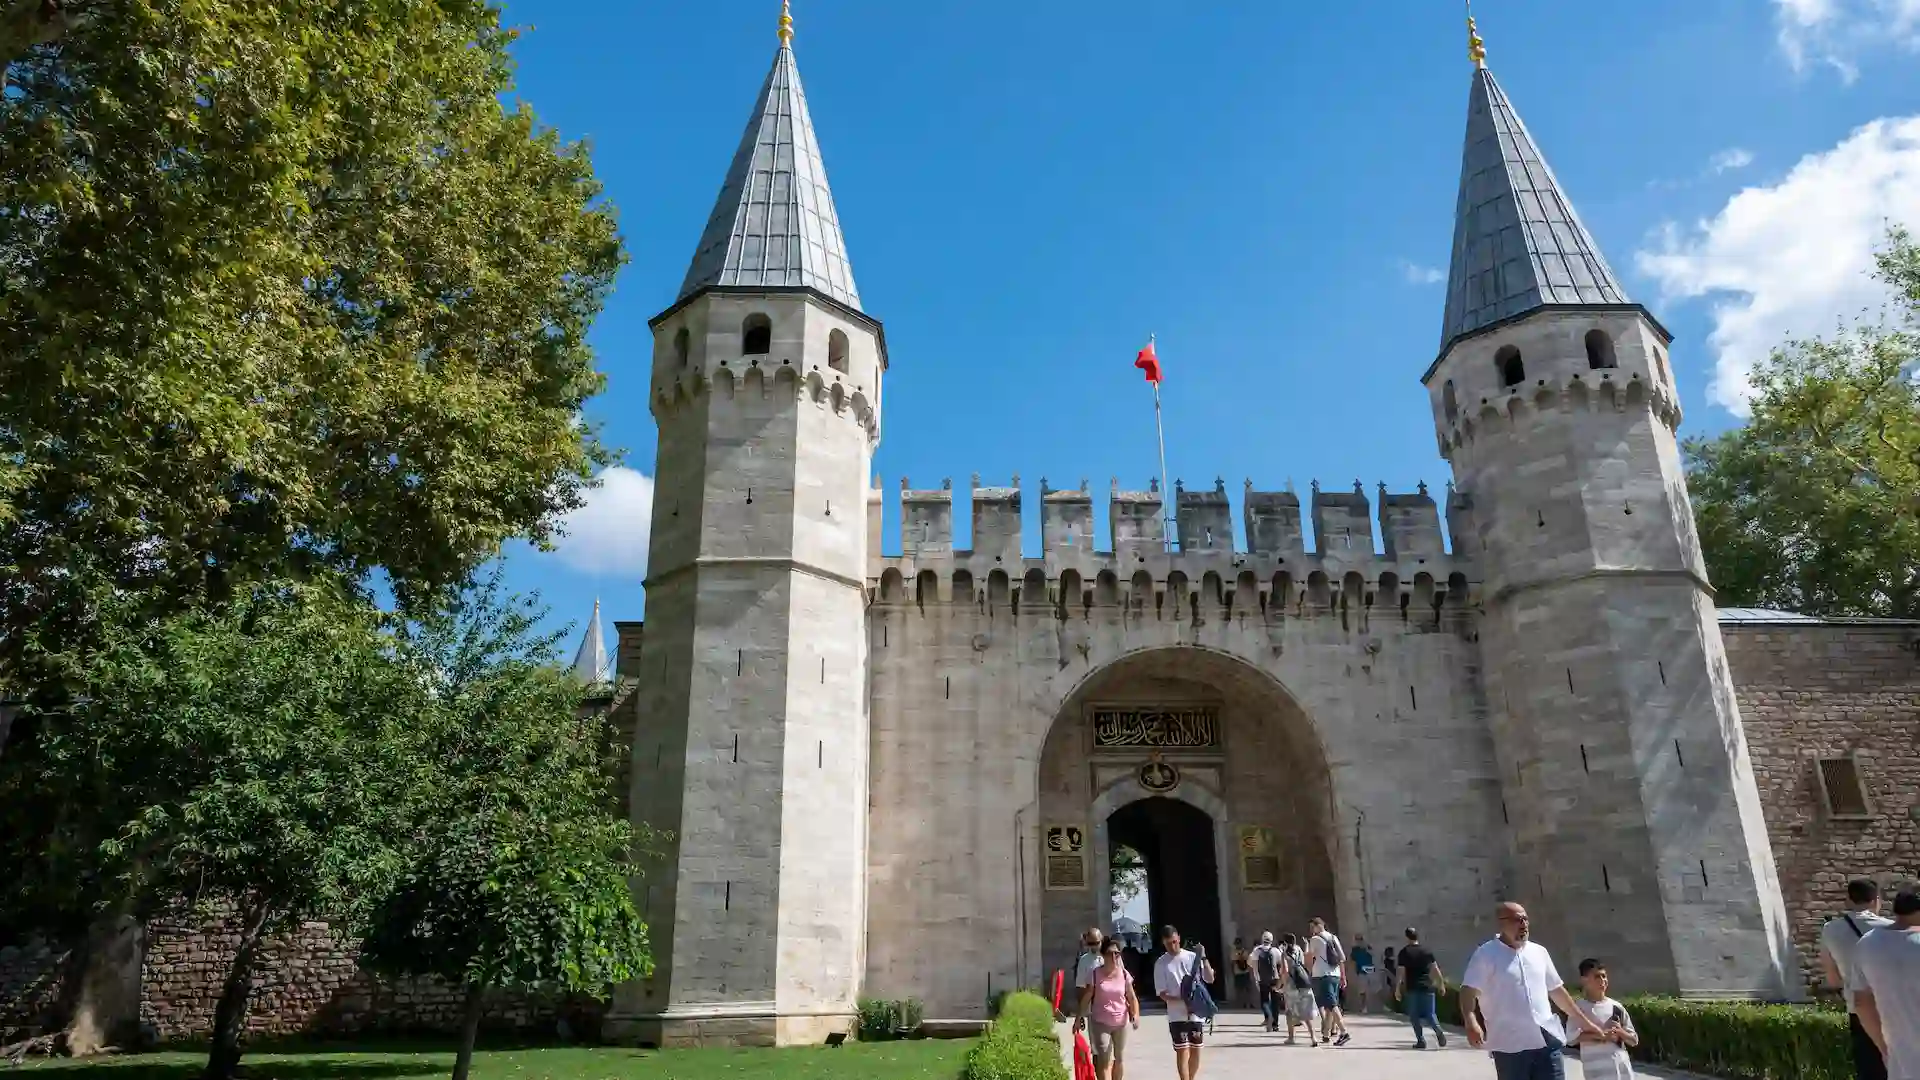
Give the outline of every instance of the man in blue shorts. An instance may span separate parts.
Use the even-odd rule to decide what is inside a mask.
[[[1305,950],[1310,967],[1316,1002],[1321,1014],[1323,1037],[1336,1046],[1343,1046],[1351,1040],[1340,1007],[1340,996],[1345,984],[1345,954],[1337,939],[1328,930],[1324,920],[1316,917],[1309,923],[1311,934],[1306,943]]]

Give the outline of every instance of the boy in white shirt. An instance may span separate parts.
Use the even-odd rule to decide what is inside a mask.
[[[1584,994],[1574,1002],[1584,1015],[1605,1033],[1605,1038],[1598,1037],[1569,1017],[1565,1040],[1568,1047],[1576,1052],[1581,1064],[1582,1075],[1589,1080],[1632,1080],[1634,1075],[1628,1050],[1638,1045],[1638,1038],[1629,1014],[1619,1003],[1608,997],[1609,977],[1606,968],[1598,959],[1588,958],[1579,963],[1579,974]]]

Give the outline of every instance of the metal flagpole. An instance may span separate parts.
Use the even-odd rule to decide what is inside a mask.
[[[1165,519],[1163,542],[1168,550],[1172,550],[1177,540],[1177,528],[1174,510],[1175,495],[1171,484],[1166,461],[1164,429],[1160,396],[1160,379],[1153,379],[1153,388],[1157,436],[1162,478],[1163,511]],[[1155,344],[1155,336],[1150,333],[1150,349]],[[1154,356],[1157,363],[1157,349]]]

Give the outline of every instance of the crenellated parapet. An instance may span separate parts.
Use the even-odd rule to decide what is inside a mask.
[[[1111,485],[1108,510],[1114,551],[1096,550],[1093,495],[1085,480],[1073,489],[1055,490],[1042,481],[1040,522],[1043,545],[1038,557],[1024,557],[1021,544],[1021,491],[1017,476],[1010,487],[983,487],[976,475],[972,485],[974,531],[970,548],[954,533],[951,482],[936,489],[916,489],[901,481],[902,555],[876,557],[869,565],[869,597],[879,604],[1026,605],[1042,594],[1061,611],[1109,606],[1190,614],[1225,609],[1302,616],[1380,609],[1434,618],[1450,604],[1455,612],[1471,604],[1476,573],[1464,553],[1446,551],[1437,506],[1423,485],[1414,493],[1381,495],[1377,508],[1382,552],[1376,552],[1375,505],[1364,492],[1312,492],[1316,551],[1303,544],[1299,497],[1293,493],[1245,490],[1243,506],[1250,551],[1236,550],[1225,482],[1197,492],[1176,485],[1175,533],[1187,542],[1170,545],[1158,485],[1137,492]],[[1470,502],[1450,489],[1448,515],[1453,528],[1470,527]]]
[[[822,373],[817,367],[802,374],[797,366],[787,362],[763,365],[757,358],[744,363],[740,372],[723,360],[710,370],[695,366],[656,379],[649,406],[657,421],[664,422],[687,407],[704,403],[716,411],[774,407],[789,402],[812,407],[857,424],[866,432],[870,445],[878,441],[878,416],[864,389],[846,385],[837,372]]]
[[[1443,419],[1437,434],[1441,456],[1451,461],[1454,451],[1487,439],[1504,439],[1525,428],[1537,413],[1614,413],[1649,412],[1670,431],[1677,431],[1683,417],[1677,394],[1663,383],[1643,378],[1638,372],[1622,373],[1602,370],[1559,375],[1553,374],[1488,394],[1473,403],[1458,402],[1441,414],[1453,417],[1450,423]]]

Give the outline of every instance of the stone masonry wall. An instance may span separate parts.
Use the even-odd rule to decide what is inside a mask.
[[[357,968],[354,945],[337,937],[324,922],[309,922],[295,932],[271,942],[256,973],[246,1030],[253,1037],[301,1034],[337,1035],[371,1031],[452,1033],[458,1029],[462,1004],[458,991],[436,980],[383,980]],[[149,924],[140,1000],[142,1038],[159,1043],[204,1039],[210,1034],[215,1007],[238,940],[237,931],[219,922],[205,926],[196,920],[158,920]],[[57,989],[61,954],[39,943],[0,948],[0,1036],[40,1029]],[[590,999],[502,993],[490,1001],[482,1024],[487,1030],[571,1037],[594,1037],[604,1006]]]
[[[1889,624],[1722,623],[1722,631],[1792,927],[1808,986],[1820,986],[1817,939],[1820,924],[1844,908],[1846,881],[1859,877],[1875,878],[1885,887],[1920,878],[1920,655],[1912,644],[1920,638],[1920,626]],[[1871,806],[1865,818],[1834,817],[1826,811],[1817,770],[1818,757],[1855,756]]]

